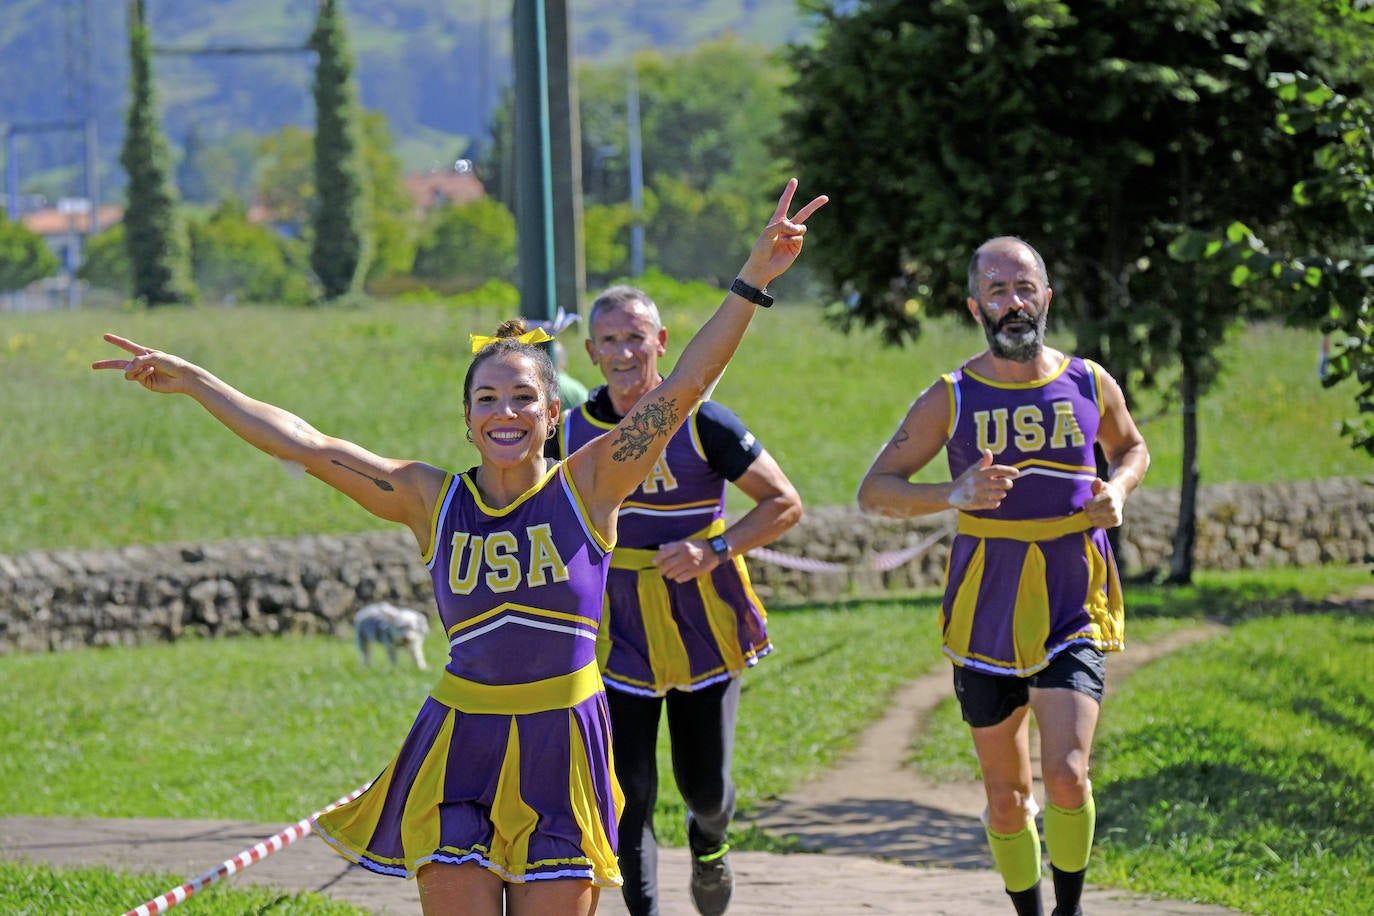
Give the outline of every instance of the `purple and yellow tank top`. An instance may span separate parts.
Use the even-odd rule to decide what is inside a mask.
[[[1068,356],[1050,377],[1028,383],[997,383],[964,368],[943,376],[951,406],[946,453],[952,479],[979,462],[984,448],[992,452],[994,463],[1016,467],[1021,473],[997,509],[959,513],[958,531],[951,549],[941,620],[944,651],[955,663],[989,673],[1024,676],[1039,670],[1066,646],[1089,643],[1109,652],[1124,647],[1124,615],[1118,572],[1105,531],[1092,527],[1082,513],[1097,475],[1094,446],[1102,416],[1101,368],[1091,361]]]
[[[739,556],[684,584],[663,579],[653,560],[662,544],[693,538],[706,538],[725,531],[724,509],[727,480],[712,466],[699,426],[703,406],[699,404],[673,436],[642,484],[622,503],[618,521],[617,540],[607,584],[605,616],[597,652],[606,688],[650,697],[665,695],[670,690],[693,691],[736,677],[771,651],[764,606],[754,591],[743,558]],[[597,418],[589,411],[590,401],[564,414],[561,441],[566,455],[615,426]]]
[[[474,470],[448,478],[434,512],[431,547],[423,559],[431,574],[439,614],[450,642],[449,675],[481,685],[527,684],[565,676],[594,665],[611,547],[590,525],[582,500],[560,463],[554,464],[536,485],[503,509],[485,505],[474,481]]]
[[[723,516],[727,481],[709,464],[697,430],[699,403],[670,440],[644,481],[621,505],[617,531],[617,547],[636,549],[655,548],[663,544],[694,537]],[[616,426],[592,417],[586,403],[565,413],[562,440],[567,455]]]
[[[951,418],[946,453],[952,479],[980,461],[983,448],[992,451],[994,463],[1017,467],[1022,475],[998,509],[969,514],[1002,519],[1045,519],[1077,513],[1091,496],[1091,482],[1097,475],[1093,448],[1101,417],[1099,367],[1090,361],[1070,356],[1050,378],[1030,383],[995,383],[963,368],[944,376],[950,401]],[[1020,482],[1033,480],[1034,486],[1020,486]]]

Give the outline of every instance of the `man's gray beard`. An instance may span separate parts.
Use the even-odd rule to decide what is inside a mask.
[[[1043,350],[1044,338],[1047,320],[1047,314],[1033,321],[1032,326],[1023,333],[1011,338],[1004,336],[1004,331],[992,329],[993,323],[985,311],[984,329],[990,352],[996,357],[1011,361],[1026,363],[1037,359]]]
[[[1027,333],[1013,340],[1008,340],[999,332],[988,334],[989,347],[994,356],[1006,360],[1027,363],[1035,360],[1043,350],[1043,335],[1039,328],[1031,328]]]

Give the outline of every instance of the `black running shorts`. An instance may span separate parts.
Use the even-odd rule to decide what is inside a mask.
[[[1066,688],[1088,695],[1100,703],[1105,689],[1105,657],[1102,651],[1091,645],[1077,645],[1061,650],[1045,668],[1027,677],[993,675],[958,666],[953,669],[954,688],[960,704],[964,721],[974,728],[990,727],[999,724],[1029,701],[1029,688],[1053,689]]]

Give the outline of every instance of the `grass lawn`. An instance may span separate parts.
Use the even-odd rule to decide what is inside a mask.
[[[1100,800],[1099,852],[1089,878],[1142,892],[1224,903],[1244,912],[1353,916],[1364,911],[1341,901],[1372,899],[1369,798],[1374,791],[1374,619],[1276,613],[1281,604],[1365,584],[1369,572],[1355,569],[1304,578],[1292,571],[1208,576],[1192,591],[1134,587],[1127,602],[1145,609],[1137,636],[1204,616],[1229,617],[1235,625],[1224,639],[1168,659],[1123,686],[1102,726],[1094,777]],[[349,641],[322,637],[184,641],[175,645],[5,657],[0,689],[0,732],[25,753],[0,757],[0,810],[15,814],[223,818],[291,823],[372,777],[388,761],[432,679],[432,673],[361,668]],[[735,769],[742,810],[789,789],[810,773],[827,766],[882,709],[898,684],[942,663],[932,632],[934,596],[780,610],[769,616],[778,650],[746,677]],[[0,870],[0,911],[38,886],[62,884],[43,869]],[[665,844],[682,844],[682,803],[665,779],[656,825]],[[732,838],[738,848],[787,850],[788,842],[753,833]],[[97,891],[118,879],[98,870],[74,883]],[[966,732],[956,728],[943,752],[966,756]],[[442,639],[428,645],[432,660],[443,657]],[[244,912],[238,902],[202,912]],[[157,879],[145,899],[171,886]],[[667,772],[666,746],[660,743],[660,766]]]
[[[1244,912],[1319,916],[1369,913],[1374,896],[1374,710],[1374,618],[1322,614],[1266,618],[1236,624],[1226,637],[1166,658],[1124,685],[1099,733],[1094,782],[1099,794],[1098,855],[1091,877],[1116,885],[1168,896],[1210,900]]]
[[[0,399],[9,485],[0,489],[0,551],[350,532],[383,527],[349,500],[314,481],[291,479],[276,461],[242,444],[187,398],[154,396],[124,382],[117,372],[91,372],[91,361],[120,354],[99,337],[108,330],[197,360],[246,392],[292,410],[323,431],[355,440],[381,454],[417,458],[460,471],[477,459],[462,433],[461,380],[470,356],[468,333],[490,331],[500,314],[493,309],[426,304],[377,304],[364,307],[296,310],[259,307],[92,311],[6,315],[0,333]],[[977,330],[964,321],[931,321],[920,341],[902,350],[885,347],[869,332],[843,335],[823,323],[818,308],[784,303],[758,317],[716,392],[772,452],[810,506],[848,504],[868,464],[922,388],[982,346]],[[1350,390],[1323,390],[1317,382],[1315,334],[1259,325],[1229,343],[1220,385],[1200,404],[1201,469],[1206,481],[1268,482],[1370,474],[1369,461],[1335,434],[1340,419],[1354,410]],[[1147,396],[1136,409],[1154,458],[1146,486],[1177,487],[1181,453],[1178,417]],[[669,364],[708,312],[701,300],[681,309],[663,301],[670,338]],[[569,334],[572,370],[588,383],[598,380]],[[1265,449],[1238,448],[1258,427],[1265,430]],[[936,461],[919,479],[941,479],[944,462]],[[720,293],[708,289],[697,297],[714,304]],[[732,487],[732,508],[743,508]]]
[[[25,750],[0,757],[0,811],[15,815],[215,818],[293,823],[371,778],[390,760],[435,676],[409,667],[363,669],[351,642],[330,637],[182,641],[173,645],[5,657],[0,685],[0,729],[11,747]],[[786,610],[769,617],[777,650],[746,677],[735,771],[742,808],[790,788],[815,768],[827,766],[883,707],[896,686],[937,662],[938,649],[929,638],[935,603],[930,598]],[[656,824],[663,843],[682,845],[684,809],[670,778],[664,780]],[[47,869],[0,871],[0,912],[12,901],[26,900],[32,885],[57,886]],[[124,889],[122,900],[150,898],[189,876],[173,882],[138,880],[138,890]],[[754,834],[737,838],[739,848],[789,849],[789,843]],[[94,895],[115,880],[96,869],[75,883]],[[436,632],[426,648],[436,663],[445,653],[444,640]],[[662,741],[660,766],[667,767],[667,746]],[[217,886],[206,892],[207,902],[221,896]]]
[[[246,390],[377,451],[462,469],[477,459],[463,437],[460,391],[470,332],[488,332],[502,316],[494,310],[438,303],[290,310],[249,307],[6,315],[0,331],[0,388],[9,486],[0,489],[0,552],[371,530],[380,524],[327,487],[291,478],[273,461],[239,442],[187,398],[158,398],[87,366],[116,352],[98,338],[106,330],[184,354]],[[1259,913],[1362,915],[1374,897],[1369,799],[1374,796],[1374,624],[1365,618],[1288,613],[1296,596],[1315,597],[1369,582],[1368,569],[1206,575],[1191,589],[1131,587],[1127,600],[1136,634],[1209,616],[1234,624],[1226,639],[1182,654],[1126,685],[1101,730],[1098,765],[1101,824],[1092,880]],[[0,657],[0,731],[10,752],[0,757],[0,811],[11,814],[223,818],[291,823],[376,775],[397,747],[434,675],[361,669],[350,642],[324,638],[245,639]],[[782,304],[759,318],[716,393],[752,427],[813,506],[847,503],[869,461],[920,389],[982,346],[975,329],[963,322],[933,321],[915,346],[889,350],[867,332],[844,336],[822,324],[818,308]],[[884,706],[897,684],[941,663],[933,632],[934,598],[777,609],[770,619],[778,651],[747,676],[736,755],[741,809],[785,791],[832,760]],[[1369,463],[1334,432],[1353,407],[1352,392],[1317,385],[1315,334],[1261,325],[1238,335],[1224,351],[1224,377],[1200,405],[1202,470],[1209,481],[1272,482],[1370,474]],[[0,912],[108,912],[165,891],[176,879],[0,865]],[[1147,486],[1176,487],[1181,454],[1177,416],[1146,395],[1136,409],[1155,458]],[[286,904],[217,887],[186,904],[186,913],[356,912],[306,898]],[[922,766],[967,765],[967,734],[945,709],[918,757]],[[662,297],[674,356],[720,295],[709,290],[685,305]],[[665,778],[656,823],[664,843],[682,843],[682,804]],[[786,849],[778,839],[752,834],[734,839],[741,848]],[[1266,449],[1234,448],[1264,428]],[[438,632],[428,649],[436,663],[445,650]],[[574,373],[597,381],[574,351]]]

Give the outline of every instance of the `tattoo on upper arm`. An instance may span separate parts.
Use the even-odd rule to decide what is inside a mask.
[[[660,397],[656,402],[642,406],[631,415],[613,443],[612,459],[621,462],[637,460],[645,455],[654,439],[669,435],[677,425],[677,412],[674,403]]]
[[[899,429],[897,433],[890,439],[890,444],[895,448],[899,448],[910,439],[910,436],[905,429]]]
[[[394,490],[394,486],[385,479],[374,477],[361,470],[349,466],[336,459],[331,459],[331,462],[335,465],[371,480],[380,490],[390,492]]]

